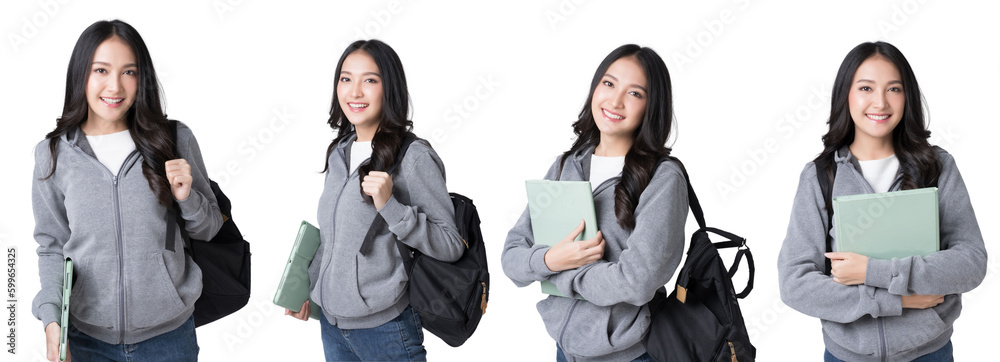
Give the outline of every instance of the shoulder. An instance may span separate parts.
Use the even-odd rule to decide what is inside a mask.
[[[420,169],[431,166],[435,166],[443,171],[443,163],[438,155],[429,142],[421,138],[417,138],[409,145],[404,156],[400,164],[404,169],[422,171],[424,171]]]
[[[36,162],[41,161],[46,161],[51,159],[51,154],[50,147],[52,139],[46,138],[36,144],[33,149],[34,158]]]
[[[177,139],[178,143],[187,142],[195,139],[194,133],[193,133],[192,129],[183,122],[174,120],[168,122],[176,122],[177,132]]]
[[[934,146],[938,160],[940,161],[942,168],[942,172],[953,168],[957,168],[954,156],[949,153],[949,152],[938,146]]]

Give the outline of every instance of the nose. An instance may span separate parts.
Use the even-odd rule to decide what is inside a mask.
[[[108,79],[106,85],[106,89],[113,92],[117,91],[120,87],[121,79],[120,80],[121,75],[117,75],[117,76],[108,77]]]
[[[349,93],[350,96],[354,98],[360,98],[363,94],[363,92],[361,86],[361,82],[352,82],[350,86]]]
[[[621,90],[615,91],[610,100],[610,105],[615,108],[619,108],[623,103],[623,99],[627,92],[623,89]]]
[[[875,96],[872,101],[872,106],[880,109],[885,107],[886,94],[883,92],[878,92]]]

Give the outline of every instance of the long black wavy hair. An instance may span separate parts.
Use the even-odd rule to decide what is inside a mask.
[[[404,135],[412,130],[413,125],[409,117],[409,95],[403,66],[396,52],[387,44],[376,39],[355,41],[347,47],[338,61],[335,72],[337,79],[334,84],[334,90],[328,122],[331,128],[337,131],[337,136],[328,147],[326,154],[326,160],[328,159],[338,143],[346,137],[354,133],[353,127],[340,105],[338,94],[336,90],[344,61],[351,54],[358,51],[364,52],[372,57],[381,76],[383,88],[382,109],[376,132],[372,140],[372,155],[370,159],[359,166],[359,176],[362,180],[370,171],[385,171],[394,164],[396,156]],[[367,201],[372,200],[359,188],[362,195]],[[323,172],[328,171],[329,163],[325,162]]]
[[[53,176],[57,165],[57,149],[60,137],[77,129],[87,121],[89,110],[86,88],[91,72],[93,57],[100,44],[113,37],[120,39],[130,47],[136,59],[138,87],[135,101],[126,113],[126,124],[138,151],[143,158],[142,170],[151,190],[156,196],[160,204],[169,207],[174,202],[169,183],[166,177],[165,162],[174,158],[167,120],[161,100],[161,90],[149,52],[139,33],[130,25],[120,20],[97,21],[85,29],[76,42],[68,66],[63,110],[55,129],[47,134],[52,162],[51,171],[43,179]]]
[[[892,132],[892,142],[902,175],[901,189],[913,189],[927,187],[935,183],[941,171],[941,165],[935,149],[928,142],[931,133],[926,127],[923,99],[914,72],[903,54],[894,46],[887,42],[864,42],[851,50],[844,59],[838,71],[832,92],[831,111],[828,122],[829,130],[822,138],[824,149],[815,160],[829,160],[828,164],[832,165],[833,156],[840,148],[851,145],[855,138],[855,125],[851,116],[849,105],[849,96],[856,71],[863,62],[874,57],[879,57],[893,64],[900,73],[905,102],[902,118]],[[827,173],[832,175],[832,166],[828,166]]]
[[[640,196],[649,183],[658,162],[670,154],[671,149],[665,146],[671,131],[673,120],[671,81],[666,65],[657,53],[649,48],[631,44],[627,44],[619,47],[606,56],[594,74],[586,101],[573,128],[577,137],[572,146],[561,158],[561,165],[572,155],[582,150],[597,146],[600,141],[600,131],[596,125],[592,110],[593,94],[612,63],[624,57],[635,57],[645,73],[648,82],[646,99],[648,103],[640,125],[633,135],[633,143],[626,155],[621,180],[615,188],[615,214],[619,225],[626,230],[633,230],[635,226],[635,212]]]

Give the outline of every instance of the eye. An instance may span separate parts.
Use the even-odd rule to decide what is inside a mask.
[[[602,84],[609,87],[614,87],[614,85],[609,81],[605,80],[601,82],[603,83]]]
[[[342,77],[338,80],[340,80],[340,82],[349,82],[350,80],[350,78],[346,77]]]
[[[369,83],[375,84],[378,83],[378,80],[374,78],[367,78],[369,79],[365,79],[364,82]]]
[[[131,76],[133,76],[137,75],[137,74],[136,70],[131,70],[131,69],[123,72],[123,74]]]
[[[98,68],[93,70],[95,73],[104,74],[108,72],[103,68]]]
[[[642,99],[643,97],[643,96],[640,92],[634,91],[630,91],[629,94],[639,99]]]
[[[872,88],[868,86],[863,86],[858,89],[862,91],[868,92],[872,90]]]
[[[904,90],[900,87],[896,86],[892,87],[890,87],[889,90],[891,92],[901,92]]]

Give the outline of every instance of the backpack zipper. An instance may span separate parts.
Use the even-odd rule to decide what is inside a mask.
[[[487,304],[487,288],[486,283],[481,281],[482,287],[483,287],[482,296],[481,306],[482,314],[486,314]]]

